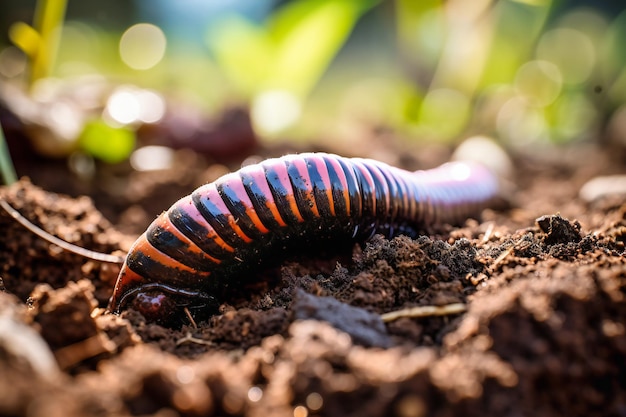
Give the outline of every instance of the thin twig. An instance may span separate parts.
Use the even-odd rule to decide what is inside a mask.
[[[522,237],[514,243],[497,257],[493,263],[489,266],[489,271],[494,271],[496,267],[506,259],[515,249],[524,239],[524,237]]]
[[[441,316],[464,313],[467,309],[466,305],[462,303],[455,303],[441,306],[420,306],[398,310],[396,311],[386,313],[381,315],[383,322],[390,322],[402,318],[419,318],[435,316]]]

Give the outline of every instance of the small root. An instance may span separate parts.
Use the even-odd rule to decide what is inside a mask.
[[[213,342],[194,337],[188,332],[184,337],[176,341],[176,346],[179,346],[186,343],[199,344],[197,345],[214,346]]]
[[[491,222],[488,226],[482,239],[482,242],[483,244],[488,242],[492,235],[493,231],[495,227],[495,223],[493,222]]]
[[[184,311],[191,324],[194,329],[197,329],[198,327],[189,310],[186,306],[184,309]]]

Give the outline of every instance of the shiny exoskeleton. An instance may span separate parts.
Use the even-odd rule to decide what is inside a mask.
[[[179,200],[157,218],[133,245],[120,272],[109,307],[115,313],[131,305],[150,319],[164,322],[181,313],[183,308],[208,311],[217,308],[216,294],[224,294],[244,276],[252,275],[261,265],[284,258],[286,253],[328,243],[337,244],[366,240],[377,233],[390,237],[400,234],[415,236],[427,226],[438,223],[457,223],[478,212],[498,193],[497,179],[482,165],[462,162],[452,162],[431,170],[410,172],[369,159],[347,158],[320,152],[279,157],[245,167],[198,188],[191,194]]]

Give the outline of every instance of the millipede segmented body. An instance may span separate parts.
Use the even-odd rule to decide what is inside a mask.
[[[109,308],[116,313],[130,305],[156,320],[163,320],[176,309],[180,315],[181,306],[202,309],[214,308],[217,304],[213,297],[238,282],[242,275],[249,275],[271,258],[281,259],[284,253],[325,243],[339,244],[354,241],[365,241],[377,233],[390,237],[400,234],[415,236],[427,226],[439,223],[457,223],[478,212],[496,195],[498,187],[497,179],[482,165],[462,162],[452,162],[431,170],[410,172],[370,159],[346,158],[326,153],[307,153],[271,159],[238,170],[201,187],[175,203],[155,220],[133,245],[120,272]]]

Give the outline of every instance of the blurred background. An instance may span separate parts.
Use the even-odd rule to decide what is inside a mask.
[[[146,0],[124,1],[7,0],[0,2],[0,119],[15,160],[33,154],[66,161],[72,173],[87,180],[97,174],[98,166],[122,164],[138,171],[168,168],[175,160],[173,150],[188,149],[211,160],[227,164],[279,143],[352,155],[374,156],[396,163],[402,150],[425,143],[451,146],[475,135],[488,136],[510,150],[537,149],[589,142],[626,147],[626,11],[617,1],[498,0],[290,0]]]

